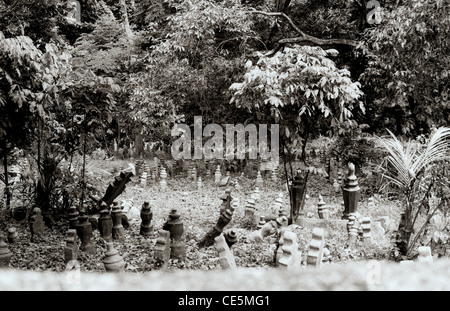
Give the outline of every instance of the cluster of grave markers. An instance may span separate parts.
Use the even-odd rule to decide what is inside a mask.
[[[263,186],[264,180],[258,170],[255,190],[247,201],[244,209],[245,217],[251,225],[257,228],[249,237],[255,240],[261,240],[272,234],[277,235],[274,259],[277,266],[284,268],[293,268],[301,265],[301,253],[298,248],[296,233],[287,230],[288,215],[283,205],[283,193],[279,194],[272,207],[273,215],[257,215],[256,204],[261,197],[259,188]],[[230,222],[234,212],[239,206],[239,200],[231,198],[231,189],[227,188],[222,199],[217,222],[206,234],[202,240],[198,243],[198,247],[207,247],[215,243],[220,265],[224,269],[237,267],[230,247],[237,241],[236,229],[224,229]],[[348,175],[343,180],[341,170],[338,171],[338,177],[332,185],[343,193],[344,207],[343,219],[347,219],[348,245],[353,246],[359,237],[366,242],[372,241],[369,217],[358,218],[357,207],[360,191],[353,164],[349,164]],[[113,245],[113,240],[120,243],[125,241],[125,233],[122,221],[122,207],[115,201],[110,208],[102,201],[98,223],[95,227],[106,243],[107,249],[103,261],[106,271],[123,271],[126,264]],[[176,209],[172,209],[168,219],[159,232],[154,248],[154,259],[163,267],[167,267],[169,259],[185,260],[186,250],[182,238],[184,232],[183,224]],[[77,259],[79,250],[92,254],[96,253],[95,245],[91,242],[93,226],[88,215],[72,206],[69,213],[69,228],[66,241],[65,258],[66,264]],[[324,229],[314,228],[311,242],[308,249],[306,265],[321,266],[325,250]],[[162,190],[167,188],[167,173],[164,167],[159,165],[159,160],[155,158],[155,168],[151,172],[149,165],[144,162],[138,165],[136,172],[140,171],[140,185],[146,186],[149,176],[153,182],[159,181]],[[30,219],[31,240],[36,243],[41,240],[44,228],[44,224],[40,209],[35,208]],[[140,235],[149,236],[153,234],[151,202],[144,202],[141,211]],[[0,243],[0,266],[7,266],[12,255],[2,237]],[[329,209],[320,194],[317,208],[319,218],[326,220],[330,218]],[[218,164],[214,174],[214,180],[217,185],[222,186],[229,184],[230,172],[223,178]],[[203,187],[201,177],[197,175],[196,168],[192,167],[189,173],[191,181],[195,182],[199,190]],[[17,242],[17,232],[11,227],[8,231],[8,240],[11,244]],[[419,261],[430,261],[426,251],[422,247],[419,251]],[[277,175],[274,169],[271,176],[272,181],[277,181]],[[211,174],[208,169],[205,175],[210,178]],[[235,188],[239,190],[239,184],[235,184]],[[78,248],[79,240],[81,244]]]
[[[143,160],[138,160],[135,165],[137,175],[139,179],[139,184],[141,187],[145,187],[150,184],[155,184],[159,182],[161,191],[167,189],[167,173],[166,169],[158,158],[154,157],[152,165]],[[204,170],[204,177],[206,181],[213,177],[214,183],[220,186],[227,186],[230,181],[230,173],[228,170],[224,176],[223,174],[220,165],[216,165],[213,175],[210,168]],[[186,173],[186,177],[195,184],[197,189],[202,189],[203,185],[202,175],[198,174],[196,166],[191,166]],[[165,161],[166,166],[169,161],[170,163],[170,171],[172,176],[178,173],[176,160]],[[276,183],[279,179],[278,174],[278,167],[274,167],[271,171],[270,180]],[[256,185],[258,187],[262,187],[264,183],[260,170],[257,170]],[[235,179],[235,190],[240,188],[239,182]]]

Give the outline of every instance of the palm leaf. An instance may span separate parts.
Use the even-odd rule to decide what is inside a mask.
[[[405,147],[401,141],[397,139],[393,133],[388,130],[391,138],[379,138],[379,141],[384,147],[388,153],[386,160],[392,167],[392,170],[387,168],[383,168],[383,176],[393,183],[400,187],[405,188],[409,188],[422,171],[437,161],[446,158],[450,149],[450,128],[443,127],[434,131],[425,148],[423,151],[419,150],[412,141],[408,141]]]

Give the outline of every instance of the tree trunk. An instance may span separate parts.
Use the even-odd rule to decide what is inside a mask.
[[[125,0],[120,0],[120,2],[122,9],[122,13],[124,18],[124,22],[125,32],[128,38],[130,38],[134,35],[133,34],[130,27],[128,15],[127,10],[127,6]]]
[[[8,151],[7,153],[7,148],[6,137],[4,140],[4,162],[3,160],[5,179],[5,183],[6,203],[6,209],[9,210],[10,208],[11,199],[11,195],[9,185],[8,170],[7,157]]]

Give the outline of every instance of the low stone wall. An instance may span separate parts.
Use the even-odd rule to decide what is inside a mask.
[[[130,291],[213,291],[221,290],[226,291],[258,291],[262,290],[275,291],[300,291],[304,290],[323,291],[337,290],[350,291],[370,290],[375,291],[413,291],[417,290],[426,291],[450,291],[450,259],[443,259],[430,263],[401,264],[389,262],[351,262],[343,264],[334,264],[326,265],[320,268],[301,268],[294,270],[285,271],[278,269],[271,269],[265,270],[242,268],[232,271],[194,271],[182,270],[174,272],[155,271],[141,274],[127,273],[90,273],[74,271],[61,273],[49,272],[24,271],[9,269],[0,270],[0,290],[5,291],[38,290],[61,291],[83,290]]]

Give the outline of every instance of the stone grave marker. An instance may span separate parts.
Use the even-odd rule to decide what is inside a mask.
[[[254,224],[256,215],[254,214],[256,213],[255,200],[253,199],[249,199],[245,208],[244,211],[245,218],[252,224]]]
[[[358,184],[358,180],[355,174],[355,166],[353,163],[349,163],[348,168],[348,174],[344,181],[344,185],[342,189],[343,194],[344,206],[344,211],[342,219],[348,219],[349,214],[357,212],[358,203],[360,198],[360,188]]]
[[[164,167],[161,168],[160,176],[161,180],[160,181],[160,186],[161,190],[166,190],[167,186],[167,182],[166,181],[167,175],[166,171]]]
[[[420,246],[422,247],[418,247],[418,251],[419,255],[418,258],[418,262],[422,263],[426,262],[427,263],[431,263],[433,262],[433,258],[431,254],[431,248],[428,246]]]
[[[148,176],[146,171],[144,171],[141,173],[140,180],[140,186],[142,187],[146,187],[147,183],[147,178]]]
[[[319,219],[329,219],[329,209],[325,202],[324,201],[322,195],[319,194],[318,211]]]
[[[237,241],[237,233],[235,229],[231,228],[232,229],[225,230],[223,233],[224,236],[227,244],[230,249]]]
[[[154,249],[154,257],[157,262],[161,264],[163,268],[167,267],[170,257],[171,253],[170,236],[170,232],[166,230],[159,230],[158,233],[159,237],[158,235]]]
[[[301,254],[298,250],[297,236],[294,232],[288,231],[284,231],[283,236],[283,245],[281,246],[282,252],[281,256],[279,260],[279,266],[285,268],[290,269],[300,267]]]
[[[219,254],[219,262],[223,270],[224,269],[236,269],[236,265],[234,257],[226,242],[225,238],[222,233],[219,236],[215,237],[216,249]]]
[[[78,225],[79,219],[78,221],[79,213],[77,207],[73,206],[71,206],[69,210],[69,229],[76,229],[76,226]]]
[[[0,268],[8,268],[9,266],[10,261],[13,254],[9,249],[8,245],[5,241],[4,236],[0,234]]]
[[[372,241],[371,230],[371,222],[370,217],[363,217],[361,220],[361,226],[363,233],[362,232],[362,237],[364,242],[370,242]]]
[[[264,182],[262,177],[261,174],[260,170],[258,170],[256,180],[256,187],[262,187]]]
[[[72,260],[77,260],[78,258],[78,238],[77,234],[76,229],[69,229],[67,232],[66,242],[65,253],[65,262],[66,264]]]
[[[200,190],[203,188],[203,184],[201,176],[199,176],[197,182],[197,189]]]
[[[112,231],[112,238],[115,240],[122,242],[125,240],[125,231],[122,223],[123,217],[122,219],[122,214],[123,214],[120,206],[116,205],[117,206],[113,206],[113,208],[111,212],[111,216],[113,224]]]
[[[217,167],[215,173],[215,183],[218,184],[220,183],[222,177],[220,169],[220,165],[217,165]]]
[[[43,235],[44,229],[44,221],[41,213],[41,209],[39,208],[34,208],[32,212],[32,215],[30,221],[31,241],[33,242],[37,242],[41,240]]]
[[[91,224],[88,219],[89,219],[89,217],[83,213],[83,215],[80,215],[79,219],[79,223],[76,230],[77,234],[81,241],[81,250],[85,251],[87,253],[91,254],[95,254],[96,252],[95,246],[92,243],[90,239],[91,239],[92,235],[92,228]]]
[[[151,223],[153,216],[153,212],[152,214],[150,202],[146,201],[145,201],[142,206],[140,215],[142,222],[141,221],[140,231],[140,235],[147,236],[151,235],[153,232],[153,226]]]
[[[112,219],[110,213],[110,211],[106,209],[102,209],[100,212],[100,216],[98,222],[98,227],[100,235],[106,242],[112,242],[112,230],[113,224]]]
[[[325,242],[324,241],[324,237],[325,233],[324,229],[320,228],[314,228],[313,230],[312,237],[312,241],[310,242],[309,249],[307,255],[307,265],[312,266],[320,267],[322,264],[323,254]]]
[[[170,232],[171,244],[171,251],[170,258],[184,260],[186,256],[186,249],[184,244],[182,241],[182,236],[184,232],[184,227],[183,223],[180,219],[180,215],[178,214],[176,209],[172,209],[167,222],[163,226],[163,230],[166,230]]]
[[[105,245],[107,245],[107,250],[104,257],[103,261],[105,269],[108,272],[122,272],[125,268],[126,264],[122,257],[120,256],[118,252],[114,247],[112,242],[109,242]]]
[[[266,224],[265,217],[266,216],[260,216],[260,217],[257,227],[258,230],[262,229],[262,227]]]
[[[15,227],[10,227],[8,230],[8,235],[7,237],[9,244],[13,244],[17,243],[17,242],[19,238],[17,231]]]

